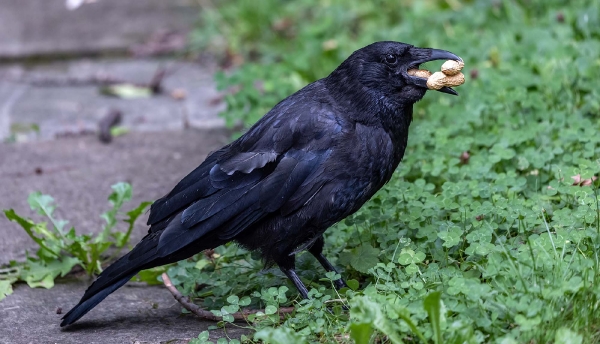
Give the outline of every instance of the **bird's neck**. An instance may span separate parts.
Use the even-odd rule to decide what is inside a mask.
[[[413,116],[413,101],[393,99],[363,86],[351,78],[345,78],[343,73],[337,74],[334,73],[324,80],[327,88],[338,106],[345,111],[344,115],[353,122],[360,123],[364,125],[380,128],[386,131],[394,143],[395,151],[395,160],[400,161],[404,153],[406,147],[409,127]]]

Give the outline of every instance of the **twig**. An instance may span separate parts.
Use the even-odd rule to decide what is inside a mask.
[[[167,70],[163,67],[159,67],[150,81],[147,86],[151,91],[154,94],[158,94],[162,93],[162,85],[161,85],[163,80],[167,74]]]
[[[7,73],[0,75],[0,80],[5,81],[40,87],[52,87],[83,86],[109,86],[123,84],[128,84],[143,88],[149,88],[153,94],[158,94],[162,92],[162,82],[164,78],[170,76],[181,67],[173,66],[167,68],[159,66],[149,82],[144,83],[134,82],[119,78],[104,72],[97,72],[91,75],[81,77],[79,76],[54,76],[41,74],[37,75],[32,73],[28,74],[21,73],[12,75]]]
[[[121,122],[122,118],[122,114],[120,110],[114,109],[110,109],[108,113],[100,120],[98,124],[99,128],[99,138],[101,142],[106,143],[111,143],[113,136],[112,138],[111,128],[117,125]]]
[[[201,318],[213,321],[221,321],[222,317],[217,316],[212,313],[197,306],[181,294],[172,283],[166,272],[162,274],[163,283],[177,301],[187,310]],[[264,309],[260,309],[258,310],[244,310],[231,314],[235,321],[247,321],[248,315],[260,312],[264,313]],[[280,318],[284,319],[285,314],[289,314],[294,311],[294,307],[282,307],[278,309]]]
[[[130,83],[127,80],[115,77],[111,75],[102,72],[98,72],[92,75],[83,77],[71,76],[65,76],[67,77],[60,76],[38,75],[34,74],[26,75],[19,74],[13,75],[0,75],[0,80],[11,82],[20,83],[33,86],[42,87],[71,86],[75,86],[98,85],[102,86],[126,83]]]

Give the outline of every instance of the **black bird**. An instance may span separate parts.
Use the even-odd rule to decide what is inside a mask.
[[[374,43],[356,51],[328,76],[312,83],[280,102],[241,137],[208,156],[203,163],[179,182],[172,191],[152,205],[148,222],[149,232],[130,252],[105,269],[87,290],[77,305],[64,316],[61,326],[72,324],[141,270],[179,261],[202,251],[233,241],[250,250],[258,250],[267,263],[276,263],[297,288],[302,297],[307,298],[307,289],[295,272],[295,253],[307,249],[327,271],[335,271],[334,266],[322,255],[324,230],[355,212],[389,180],[404,154],[413,112],[413,104],[421,99],[427,91],[426,79],[408,75],[406,71],[428,61],[444,59],[461,60],[458,56],[443,50],[416,47],[403,43],[387,41]],[[456,95],[453,89],[445,87],[439,91]],[[338,288],[346,285],[341,279],[335,282]]]

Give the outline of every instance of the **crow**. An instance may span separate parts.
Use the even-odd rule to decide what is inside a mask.
[[[293,283],[303,298],[308,298],[308,290],[295,272],[295,254],[307,249],[327,271],[337,271],[323,254],[323,234],[327,228],[355,212],[389,180],[404,155],[413,113],[413,104],[421,99],[427,91],[426,79],[408,75],[406,71],[428,61],[444,59],[462,61],[459,56],[443,50],[417,47],[400,42],[384,41],[371,44],[354,52],[328,76],[310,84],[280,102],[237,140],[212,153],[194,170],[185,177],[165,196],[152,203],[148,223],[150,227],[147,235],[128,253],[106,268],[86,291],[78,304],[64,316],[61,326],[72,324],[141,270],[179,261],[202,251],[233,241],[245,248],[259,252],[266,264],[276,264]],[[443,87],[440,92],[457,95],[453,88]],[[334,282],[338,289],[347,285],[342,278]]]

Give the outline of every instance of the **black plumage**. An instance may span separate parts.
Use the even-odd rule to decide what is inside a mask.
[[[249,249],[259,251],[266,262],[276,263],[293,282],[303,297],[307,298],[307,290],[294,271],[295,253],[305,249],[315,256],[327,271],[336,270],[322,254],[324,230],[356,211],[388,181],[402,158],[406,147],[413,104],[426,94],[426,79],[408,75],[406,71],[430,60],[445,59],[461,60],[458,56],[442,50],[419,48],[396,42],[377,42],[355,52],[327,77],[310,84],[278,104],[237,140],[208,156],[202,164],[179,182],[172,191],[152,205],[149,219],[150,231],[133,250],[105,269],[88,289],[78,304],[64,316],[61,326],[73,323],[141,270],[185,259],[201,251],[233,241]],[[456,94],[451,88],[442,88],[442,92]],[[335,285],[341,287],[346,284],[340,279]]]

